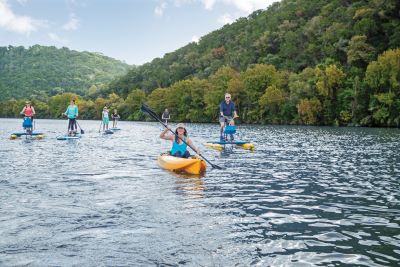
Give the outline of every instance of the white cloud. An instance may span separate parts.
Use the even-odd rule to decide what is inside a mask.
[[[277,2],[277,0],[221,0],[227,5],[232,5],[234,6],[241,11],[246,13],[249,14],[254,11],[260,9],[264,9],[274,2]]]
[[[203,3],[205,8],[208,10],[212,10],[216,2],[216,0],[202,0]]]
[[[3,28],[9,31],[14,32],[21,34],[25,34],[29,35],[31,32],[36,31],[39,27],[44,26],[44,22],[37,20],[27,16],[18,16],[13,12],[8,4],[7,0],[0,0],[0,28]]]
[[[155,15],[160,16],[160,17],[163,16],[164,12],[164,10],[165,10],[167,6],[166,2],[162,2],[159,6],[156,7],[154,11]]]
[[[242,12],[246,12],[246,15],[249,14],[254,11],[260,9],[264,9],[268,7],[270,5],[275,2],[279,1],[281,0],[201,0],[206,10],[212,10],[216,4],[223,4],[227,6],[233,6]]]
[[[222,16],[218,18],[218,22],[223,25],[232,23],[233,21],[234,23],[234,20],[230,14],[226,14],[222,15]]]
[[[191,41],[197,43],[199,42],[199,37],[195,35],[196,36],[193,36]]]
[[[51,40],[56,42],[59,43],[63,44],[67,43],[67,40],[66,39],[61,37],[56,34],[52,33],[49,33],[48,36]]]
[[[79,25],[79,20],[74,13],[71,13],[70,16],[69,21],[65,24],[63,25],[63,29],[69,31],[73,31],[78,29]]]
[[[174,4],[176,7],[180,7],[185,4],[190,4],[196,1],[194,0],[174,0]]]

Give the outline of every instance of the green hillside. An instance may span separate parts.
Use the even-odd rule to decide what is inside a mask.
[[[387,50],[399,47],[400,43],[400,1],[394,0],[284,0],[274,4],[266,10],[257,11],[246,18],[241,18],[233,23],[202,37],[199,43],[191,43],[184,47],[166,55],[162,58],[156,58],[152,62],[131,70],[126,76],[112,82],[110,90],[126,95],[133,88],[140,88],[148,92],[156,88],[170,86],[176,81],[193,78],[206,78],[217,71],[221,66],[229,66],[238,71],[243,71],[253,64],[273,64],[277,69],[298,72],[308,67],[313,67],[328,60],[339,64],[347,69],[354,67],[365,69],[369,62],[376,59],[377,55]]]
[[[233,23],[202,37],[198,43],[192,43],[151,62],[131,69],[128,73],[113,80],[108,85],[100,85],[86,80],[100,66],[95,64],[82,71],[67,69],[77,74],[85,74],[82,79],[55,73],[55,66],[40,77],[48,82],[48,73],[56,80],[69,84],[81,79],[90,87],[86,94],[81,94],[78,104],[81,118],[99,118],[103,105],[118,109],[123,119],[140,120],[145,118],[139,109],[142,102],[147,102],[159,114],[166,108],[170,109],[172,121],[205,122],[217,122],[219,106],[226,92],[230,92],[237,108],[241,122],[271,124],[326,125],[352,125],[390,127],[400,127],[400,0],[283,0],[264,10],[257,11],[246,18],[241,18]],[[49,86],[47,93],[54,96],[43,99],[37,97],[31,98],[38,111],[37,117],[56,118],[74,95],[60,91]],[[0,108],[0,116],[7,117],[17,116],[23,105],[22,101],[2,101]],[[66,70],[71,57],[62,57],[62,69]],[[72,92],[80,92],[76,86],[67,86]],[[7,67],[18,69],[18,64],[12,64]],[[11,78],[25,77],[20,71],[16,77]],[[30,67],[35,66],[35,61],[31,61]],[[24,90],[18,87],[19,93]]]
[[[129,65],[114,59],[95,53],[74,51],[67,48],[48,47],[36,45],[29,48],[8,46],[9,47],[0,47],[0,100],[27,98],[36,98],[43,99],[49,96],[59,94],[65,92],[72,92],[80,94],[84,94],[88,92],[89,86],[94,85],[100,87],[109,82],[116,77],[125,74],[129,68]]]

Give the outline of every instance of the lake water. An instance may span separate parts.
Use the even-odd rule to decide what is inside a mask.
[[[80,121],[80,125],[85,131],[83,138],[77,141],[57,141],[55,137],[65,132],[68,122],[56,120],[36,120],[36,129],[47,134],[44,140],[9,140],[10,133],[21,131],[21,119],[0,119],[0,266],[177,266],[291,266],[334,265],[392,266],[398,264],[400,257],[400,129],[384,129],[278,126],[239,126],[240,139],[250,140],[257,146],[254,152],[238,149],[219,152],[204,147],[202,143],[218,138],[218,124],[187,124],[188,131],[195,144],[200,146],[202,153],[212,162],[225,168],[221,170],[212,169],[209,165],[206,173],[199,177],[172,173],[159,168],[156,161],[158,155],[170,147],[169,143],[158,138],[162,128],[160,124],[148,122],[119,122],[121,130],[112,135],[99,135],[99,121]]]

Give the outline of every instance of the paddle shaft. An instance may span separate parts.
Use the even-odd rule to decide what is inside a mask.
[[[78,126],[80,129],[81,134],[84,134],[84,131],[79,124],[77,120],[76,121],[76,122]]]

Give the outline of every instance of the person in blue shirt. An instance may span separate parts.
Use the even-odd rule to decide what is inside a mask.
[[[74,135],[76,135],[77,129],[76,119],[78,116],[78,108],[75,103],[75,101],[73,98],[70,102],[70,104],[67,109],[65,113],[62,114],[67,116],[69,121],[68,128],[68,134],[69,136]]]
[[[160,138],[165,140],[169,140],[173,142],[171,151],[170,152],[171,155],[176,157],[185,158],[189,158],[190,154],[187,148],[188,145],[193,149],[199,154],[200,153],[199,149],[195,147],[191,140],[188,136],[187,131],[184,124],[183,123],[179,123],[176,128],[175,132],[178,136],[172,135],[167,135],[167,132],[171,129],[167,128],[160,134]]]
[[[219,119],[220,125],[220,141],[222,142],[224,141],[224,137],[223,133],[225,125],[225,121],[229,123],[229,125],[234,125],[234,119],[238,117],[235,107],[235,105],[231,100],[231,95],[227,92],[225,95],[225,100],[221,102],[220,107],[220,115]]]

